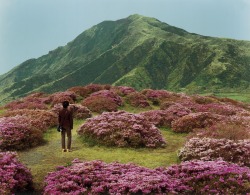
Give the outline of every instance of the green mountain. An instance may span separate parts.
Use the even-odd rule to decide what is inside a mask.
[[[227,91],[231,90],[235,91],[244,90],[250,91],[250,41],[242,41],[230,39],[218,38],[203,36],[185,31],[185,30],[171,26],[156,19],[137,15],[132,15],[127,18],[115,21],[105,21],[85,31],[65,46],[59,47],[45,55],[35,59],[28,60],[17,66],[9,72],[0,76],[0,101],[2,102],[26,95],[31,92],[37,91],[41,91],[49,93],[67,89],[72,86],[85,85],[91,83],[107,83],[115,85],[125,85],[134,87],[137,89],[149,88],[158,89],[164,89],[176,91]]]

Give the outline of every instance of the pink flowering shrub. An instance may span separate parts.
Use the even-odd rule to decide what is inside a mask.
[[[128,113],[124,111],[120,111],[116,112],[112,112],[108,113],[106,112],[100,115],[90,119],[87,119],[86,123],[79,127],[78,134],[88,138],[90,138],[100,144],[108,146],[129,147],[147,147],[154,148],[163,146],[166,144],[161,134],[160,130],[156,128],[153,124],[144,119],[142,116],[135,114]]]
[[[42,132],[36,129],[31,127],[28,123],[29,119],[27,117],[21,116],[16,116],[14,117],[6,117],[0,118],[0,149],[3,150],[20,150],[36,146],[43,142]]]
[[[108,164],[100,161],[81,162],[77,159],[73,161],[71,166],[63,167],[58,167],[56,171],[48,174],[45,180],[44,195],[57,194],[93,194],[91,195],[106,194],[114,195],[121,194],[205,194],[246,194],[250,192],[249,184],[250,182],[250,169],[246,167],[241,167],[235,164],[231,164],[224,161],[191,161],[183,162],[179,165],[174,165],[167,168],[163,168],[150,169],[134,165],[135,164],[121,164],[117,162],[110,163]]]
[[[142,113],[138,114],[148,121],[158,127],[168,126],[168,120],[163,120],[163,117],[168,114],[164,111],[160,110],[149,110],[151,111],[140,112]]]
[[[44,132],[45,131],[48,129],[57,125],[57,115],[54,113],[49,111],[41,110],[33,110],[25,109],[22,109],[18,110],[8,111],[3,115],[7,117],[22,116],[26,117],[28,121],[25,123],[31,127],[39,130]]]
[[[82,101],[82,105],[85,106],[91,110],[91,111],[101,113],[105,111],[111,112],[112,111],[117,111],[118,107],[122,105],[122,100],[120,96],[108,90],[102,90],[92,94],[88,97]]]
[[[44,104],[38,101],[37,102],[33,101],[34,102],[29,102],[21,100],[17,100],[15,101],[14,101],[5,106],[5,108],[12,110],[21,109],[43,109],[45,110],[49,108]]]
[[[134,88],[125,86],[115,86],[111,88],[111,92],[112,91],[120,96],[126,96],[132,93],[136,92],[136,90]]]
[[[110,90],[111,88],[111,86],[107,84],[108,85],[94,84],[88,84],[90,85],[82,86],[78,86],[70,88],[67,91],[75,92],[74,93],[84,98],[88,97],[91,94],[98,91],[103,90]]]
[[[191,113],[192,113],[191,109],[187,108],[184,106],[178,103],[176,103],[171,105],[166,109],[164,110],[168,113],[170,113],[179,117],[182,117]]]
[[[192,111],[177,103],[175,103],[169,107],[165,110],[152,110],[144,112],[141,112],[140,115],[144,117],[144,118],[152,123],[158,127],[171,127],[172,122],[182,117],[183,116],[188,115]]]
[[[210,126],[219,120],[219,116],[206,112],[201,112],[197,113],[192,113],[184,116],[172,122],[172,127],[173,131],[180,133],[187,132],[185,133],[191,132],[196,128],[204,128]]]
[[[184,107],[192,111],[193,112],[199,112],[200,107],[204,106],[201,104],[196,103],[189,99],[186,99],[178,102],[176,102],[182,105]]]
[[[6,108],[10,110],[23,109],[41,109],[45,110],[48,109],[48,105],[46,104],[50,103],[50,98],[45,95],[46,94],[40,93],[35,93],[18,100],[16,100],[9,103],[5,105],[5,109]]]
[[[250,166],[250,139],[246,140],[240,140],[236,141],[225,139],[200,138],[191,138],[179,152],[178,157],[183,161],[193,160],[195,159],[200,160],[204,160],[208,161],[211,160],[215,160],[219,158],[223,160],[241,165]]]
[[[64,92],[58,92],[51,95],[52,101],[52,105],[54,105],[58,103],[62,103],[64,101],[69,101],[69,103],[74,103],[76,101],[77,97],[77,96],[74,92],[70,91],[66,91]]]
[[[241,167],[238,165],[229,163],[224,161],[219,160],[217,161],[191,161],[183,162],[179,165],[174,165],[166,169],[163,173],[168,174],[173,177],[181,180],[183,185],[191,188],[191,190],[184,193],[185,194],[216,194],[220,195],[229,194],[246,194],[250,193],[250,169],[247,167]]]
[[[56,171],[48,174],[45,181],[44,195],[57,194],[89,194],[93,195],[104,194],[116,195],[121,194],[175,194],[183,192],[190,189],[189,188],[181,184],[179,179],[172,180],[168,174],[163,174],[161,170],[151,169],[146,168],[134,165],[135,164],[122,164],[115,162],[107,164],[107,163],[100,161],[81,162],[77,160],[74,160],[72,165],[67,167],[58,167]]]
[[[138,107],[142,108],[149,107],[150,105],[147,101],[147,100],[146,96],[138,92],[134,92],[130,93],[128,96],[127,94],[126,100],[128,103],[129,104],[134,107]]]
[[[169,113],[164,110],[151,110],[149,111],[148,111],[140,113],[140,117],[141,116],[145,119],[153,124],[158,127],[170,127],[172,121],[178,118],[180,118],[176,115],[171,114],[173,113]]]
[[[73,113],[73,117],[77,119],[83,119],[90,118],[92,115],[91,111],[86,107],[81,105],[75,104],[71,104],[69,107],[69,108]]]
[[[244,103],[239,101],[224,97],[225,98],[219,98],[217,99],[221,102],[225,102],[224,103],[233,105],[239,107],[247,109],[245,108],[247,108],[247,104]]]
[[[111,89],[111,85],[107,84],[91,84],[84,86],[92,93],[102,90],[110,90]]]
[[[160,90],[144,89],[146,90],[142,90],[141,93],[145,95],[148,99],[152,101],[154,105],[159,105],[160,103],[163,99],[171,97],[172,93],[165,90]]]
[[[204,105],[203,105],[196,108],[196,111],[199,112],[208,112],[226,116],[238,114],[236,113],[243,111],[243,109],[235,107],[235,106],[225,104],[217,103],[212,103]]]
[[[74,86],[76,87],[72,87],[67,90],[67,91],[75,93],[77,95],[82,96],[82,92],[83,94],[86,88],[83,86]]]
[[[119,106],[123,105],[122,104],[122,98],[120,96],[113,92],[108,90],[101,90],[99,91],[94,93],[89,96],[89,98],[98,97],[104,97],[104,98],[112,100],[113,102]]]
[[[163,110],[164,110],[175,104],[175,102],[173,101],[165,100],[161,102],[160,105],[160,109]]]
[[[90,84],[88,85],[87,85],[80,91],[80,95],[85,98],[92,94],[93,93],[103,90],[110,90],[111,88],[111,86],[109,85],[93,84]]]
[[[13,152],[0,152],[0,176],[1,174],[0,181],[0,194],[3,195],[7,195],[17,193],[26,192],[30,190],[32,190],[32,185],[33,185],[31,172],[22,163],[21,164],[17,158],[17,154]]]
[[[58,103],[52,106],[54,107],[51,108],[51,112],[55,113],[58,117],[58,115],[60,110],[63,108],[62,103]],[[71,105],[71,104],[70,103],[70,105]]]
[[[51,101],[51,97],[49,95],[42,92],[34,92],[36,93],[32,93],[25,97],[24,99],[27,101],[32,101],[36,100],[34,101],[38,100],[45,104],[49,104]]]
[[[73,118],[79,119],[83,119],[90,118],[92,115],[91,111],[86,107],[78,104],[70,104],[68,108],[73,114]],[[51,110],[53,112],[58,116],[59,112],[63,107],[62,104],[55,104]]]
[[[191,95],[191,99],[196,103],[201,104],[208,104],[218,102],[218,101],[217,99],[212,97],[213,96],[207,96],[193,95],[192,97]]]
[[[193,132],[188,136],[191,137],[199,137],[201,138],[206,137],[220,139],[226,138],[225,139],[235,140],[250,139],[250,131],[248,127],[241,123],[239,123],[236,121],[231,121],[230,118],[225,118],[228,119],[223,121],[223,120],[216,123],[211,126],[210,126],[203,128],[193,129]]]
[[[173,104],[165,110],[152,110],[140,113],[140,115],[144,117],[147,120],[151,122],[158,127],[171,127],[171,123],[176,120],[192,112],[187,108],[186,108],[180,104]]]
[[[105,112],[117,111],[119,106],[111,99],[105,98],[107,97],[99,96],[92,96],[94,97],[89,97],[85,99],[82,101],[82,105],[85,106],[93,112],[101,113],[107,111]]]

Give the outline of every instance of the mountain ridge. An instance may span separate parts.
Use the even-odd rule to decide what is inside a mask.
[[[115,21],[104,21],[83,32],[70,42],[51,51],[47,54],[35,59],[30,59],[22,63],[4,75],[0,75],[0,100],[6,99],[13,99],[27,95],[29,93],[37,91],[50,92],[61,91],[73,86],[82,85],[93,83],[120,85],[126,85],[140,89],[147,88],[160,89],[164,89],[176,91],[208,91],[212,92],[218,90],[222,91],[229,90],[249,90],[250,77],[248,78],[250,71],[250,42],[237,40],[204,36],[195,34],[159,21],[159,20],[135,14],[123,19]]]

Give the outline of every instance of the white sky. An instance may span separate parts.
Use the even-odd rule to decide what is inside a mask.
[[[197,34],[219,37],[230,38],[241,40],[250,40],[250,0],[0,0],[0,74],[3,74],[26,60],[39,57],[60,46],[65,45],[85,30],[105,20],[116,20],[127,17],[132,14],[140,14],[145,16],[154,17],[161,21]]]

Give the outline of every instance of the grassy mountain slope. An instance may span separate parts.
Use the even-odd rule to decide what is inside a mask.
[[[105,21],[85,31],[64,47],[60,47],[37,59],[31,59],[21,64],[7,73],[0,76],[0,100],[3,101],[11,100],[29,93],[35,91],[53,92],[66,89],[72,86],[81,85],[85,85],[91,83],[107,83],[117,85],[129,85],[137,89],[148,88],[153,88],[158,89],[162,88],[170,90],[207,91],[249,90],[250,76],[250,42],[208,37],[186,32],[186,31],[161,22],[156,19],[137,15],[132,15],[127,18],[115,21]]]

